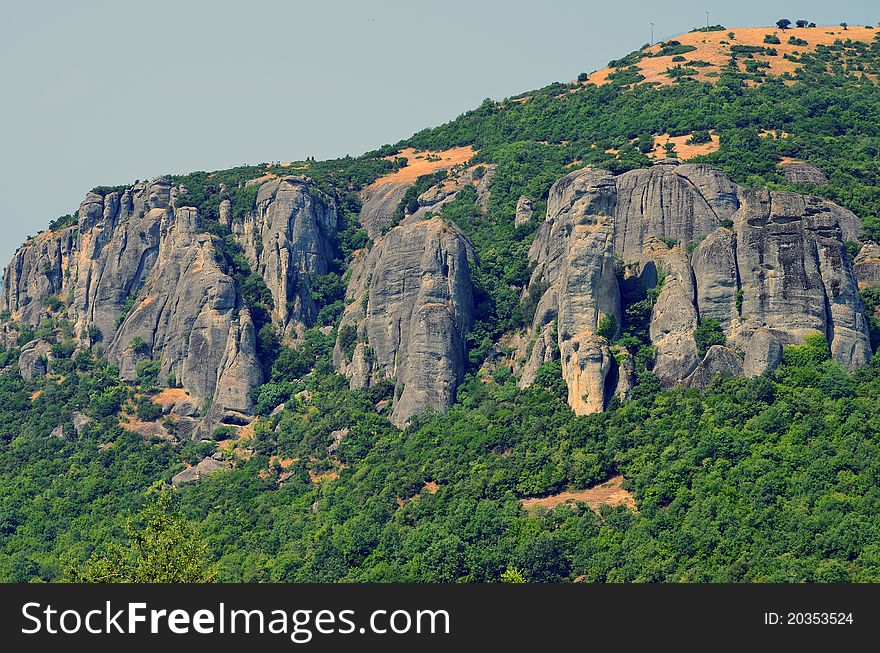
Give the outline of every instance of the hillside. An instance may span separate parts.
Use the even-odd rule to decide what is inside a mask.
[[[877,346],[880,297],[880,30],[854,26],[694,31],[624,56],[603,70],[481,106],[450,122],[356,158],[257,165],[94,188],[77,210],[20,246],[2,278],[0,420],[0,579],[19,581],[76,578],[114,542],[125,542],[124,519],[141,507],[152,482],[171,483],[178,510],[191,521],[221,579],[249,581],[496,581],[514,567],[529,581],[877,581],[880,577],[877,477],[880,471]]]

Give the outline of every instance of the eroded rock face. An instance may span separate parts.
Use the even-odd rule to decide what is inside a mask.
[[[346,305],[333,358],[338,368],[351,379],[351,387],[364,387],[387,379],[395,382],[395,395],[391,419],[396,425],[404,425],[417,413],[429,407],[443,411],[453,402],[455,390],[463,375],[465,358],[465,338],[472,322],[473,302],[470,269],[474,254],[472,246],[457,228],[439,217],[398,226],[378,241],[370,252],[354,260]]]
[[[801,162],[791,162],[780,165],[783,174],[787,180],[796,183],[809,183],[817,185],[827,185],[828,180],[824,173],[817,167],[807,163]]]
[[[46,342],[42,340],[35,340],[25,345],[22,349],[18,359],[18,368],[21,376],[25,381],[30,381],[37,377],[45,375],[48,369],[47,364],[51,350],[51,346]]]
[[[319,190],[312,181],[303,177],[290,176],[279,179],[273,179],[260,186],[253,211],[239,219],[229,218],[231,228],[243,246],[252,270],[261,275],[273,298],[273,323],[282,334],[296,338],[313,323],[318,312],[308,290],[308,278],[328,273],[328,264],[333,260],[332,240],[337,231],[339,218],[335,200]]]
[[[662,282],[651,316],[650,338],[656,352],[653,371],[665,385],[681,383],[704,388],[717,373],[756,375],[779,364],[782,344],[798,343],[809,333],[818,332],[828,337],[833,357],[851,369],[866,363],[870,357],[867,326],[858,294],[856,276],[845,252],[845,241],[858,239],[860,224],[852,213],[822,199],[790,193],[740,188],[711,166],[662,161],[648,169],[635,170],[616,177],[603,170],[582,169],[561,178],[550,190],[546,220],[538,231],[528,256],[536,268],[523,299],[538,302],[531,328],[533,346],[520,381],[523,386],[534,382],[534,371],[550,352],[545,342],[549,324],[558,323],[558,343],[565,381],[581,385],[589,377],[590,394],[569,387],[569,403],[577,413],[600,410],[610,392],[597,377],[622,379],[621,372],[603,353],[599,325],[605,315],[621,321],[614,264],[636,270],[644,288]],[[728,343],[712,347],[701,360],[694,335],[700,322],[716,319]],[[880,258],[880,250],[864,249],[860,256],[865,282],[870,278],[874,258]],[[595,396],[601,386],[606,394],[601,401]]]
[[[78,224],[55,232],[45,232],[21,246],[4,274],[0,310],[9,310],[12,319],[35,326],[51,311],[73,321],[81,347],[101,343],[109,360],[118,365],[124,379],[135,379],[139,361],[158,361],[160,385],[170,378],[187,389],[189,415],[211,400],[213,420],[221,421],[231,414],[239,424],[251,410],[251,390],[263,380],[253,318],[227,269],[228,262],[213,237],[203,230],[202,218],[193,207],[176,207],[174,198],[186,192],[172,187],[169,178],[160,178],[117,192],[88,194],[80,207]],[[338,223],[335,201],[304,178],[291,177],[263,183],[252,211],[234,217],[228,200],[220,206],[220,221],[233,230],[254,269],[264,277],[274,300],[273,318],[279,331],[294,336],[313,323],[315,308],[306,289],[310,276],[324,274],[333,255],[331,241]],[[44,374],[37,354],[28,362],[29,351],[37,352],[38,342],[24,353],[25,374]]]
[[[782,361],[782,346],[778,337],[769,329],[763,327],[756,330],[749,341],[745,354],[742,371],[744,376],[751,377],[759,375],[766,371],[775,369]]]
[[[714,345],[708,349],[704,357],[690,375],[683,380],[682,384],[688,387],[693,387],[703,389],[707,388],[716,376],[740,376],[743,371],[743,363],[735,351],[722,345]]]
[[[880,245],[873,242],[866,242],[861,248],[854,262],[854,270],[858,283],[860,289],[865,288],[880,287]]]
[[[534,213],[532,200],[523,194],[518,200],[515,211],[515,217],[514,222],[515,226],[520,226],[529,223],[532,219]]]
[[[583,174],[569,175],[555,183],[548,197],[548,219],[541,227],[530,250],[530,257],[536,264],[530,285],[530,293],[543,290],[535,312],[533,328],[543,334],[532,354],[545,359],[548,347],[544,342],[548,325],[555,321],[564,379],[569,383],[569,403],[578,414],[602,411],[607,402],[606,378],[611,368],[611,357],[606,337],[597,336],[601,323],[609,330],[608,337],[615,335],[621,322],[619,289],[614,267],[613,249],[614,237],[610,214],[614,211],[613,176],[600,171],[587,171]],[[536,369],[537,359],[529,364],[529,369]]]
[[[108,360],[119,366],[122,378],[134,381],[138,362],[156,359],[160,364],[159,380],[172,378],[189,392],[194,403],[200,405],[211,399],[221,410],[250,411],[249,393],[262,379],[261,369],[257,361],[252,321],[232,279],[221,267],[212,236],[199,232],[199,216],[194,208],[184,207],[163,213],[159,222],[159,246],[154,266],[133,307],[123,321],[107,349]],[[240,355],[254,367],[249,374],[239,372],[230,380],[228,359]],[[230,384],[241,384],[235,393],[227,392]]]

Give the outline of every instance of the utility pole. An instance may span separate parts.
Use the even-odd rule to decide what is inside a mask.
[[[651,22],[651,40],[650,40],[652,47],[654,44],[654,22]]]
[[[710,12],[706,11],[706,29],[707,35],[709,32],[709,13]]]

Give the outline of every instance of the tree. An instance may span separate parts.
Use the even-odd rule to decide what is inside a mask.
[[[799,28],[804,28],[808,26],[808,21],[806,20],[801,19],[796,21],[796,26]]]
[[[782,30],[788,29],[791,25],[791,21],[788,19],[781,19],[776,22],[776,23],[778,27]]]
[[[577,81],[582,83],[587,81],[589,77],[589,76],[586,72],[582,72],[577,76]]]
[[[848,26],[848,23],[844,22],[841,22],[840,25],[844,30],[847,30]]]
[[[701,321],[694,334],[698,350],[699,356],[704,356],[707,350],[714,345],[724,345],[727,340],[717,320],[712,318],[708,318]]]
[[[617,333],[618,327],[617,321],[614,315],[604,315],[599,321],[596,332],[596,335],[604,338],[610,342]]]
[[[148,493],[153,500],[138,515],[128,520],[125,529],[127,541],[125,545],[114,543],[108,545],[103,553],[95,555],[81,567],[74,563],[67,566],[67,575],[70,582],[100,583],[194,583],[215,582],[217,573],[215,565],[208,552],[206,544],[200,540],[193,524],[175,511],[171,491],[167,486],[154,486]]]

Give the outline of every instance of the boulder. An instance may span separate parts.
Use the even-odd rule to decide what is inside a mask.
[[[721,345],[714,345],[708,349],[704,357],[690,375],[681,384],[685,386],[703,389],[707,388],[716,376],[741,376],[743,369],[743,364],[736,352],[729,348]]]
[[[519,197],[516,207],[514,223],[517,227],[531,222],[534,213],[532,200],[524,195]]]
[[[26,344],[22,349],[18,359],[18,367],[20,374],[24,380],[29,381],[47,374],[48,369],[47,362],[51,352],[51,347],[46,341],[40,340],[35,340]]]
[[[820,169],[813,165],[802,162],[789,162],[779,165],[783,175],[788,181],[795,183],[807,183],[821,186],[829,184],[826,176]]]

